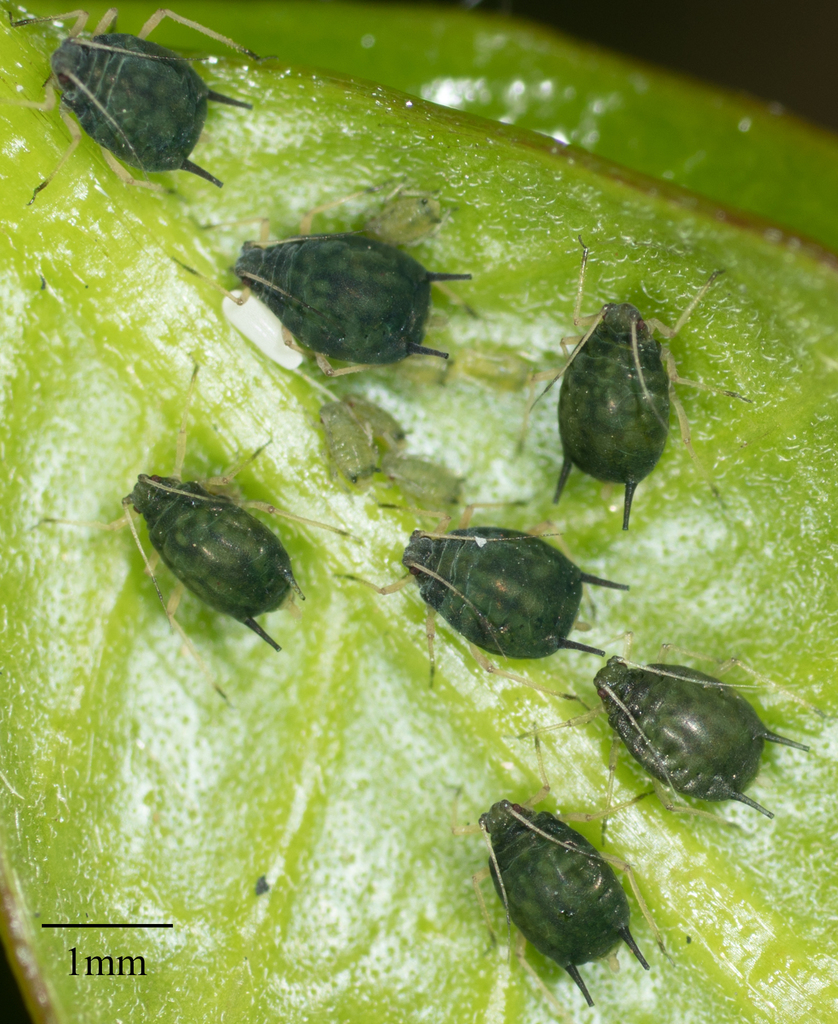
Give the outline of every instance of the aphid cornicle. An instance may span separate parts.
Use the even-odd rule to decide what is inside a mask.
[[[691,443],[688,421],[673,386],[680,383],[750,402],[738,393],[680,378],[671,352],[652,336],[655,330],[668,339],[674,338],[721,271],[712,274],[672,329],[655,319],[643,319],[639,311],[629,303],[609,303],[591,317],[580,316],[588,249],[582,242],[582,261],[573,323],[591,325],[583,335],[569,340],[577,342],[560,374],[536,374],[533,380],[552,376],[551,384],[562,378],[557,415],[564,458],[553,502],[558,502],[573,465],[598,480],[625,485],[623,529],[628,530],[633,496],[638,483],[651,473],[663,453],[669,430],[670,404],[676,411],[684,444],[696,464],[701,468]]]
[[[625,591],[630,587],[584,573],[561,552],[544,541],[540,536],[505,528],[467,526],[477,505],[467,506],[458,529],[445,533],[451,517],[442,514],[439,532],[414,531],[401,559],[409,574],[389,586],[380,587],[352,576],[382,594],[391,594],[405,587],[412,577],[418,582],[420,595],[428,606],[427,633],[433,674],[434,613],[439,612],[469,643],[472,654],[485,671],[543,690],[523,677],[498,669],[481,654],[481,649],[512,659],[540,659],[566,648],[602,656],[604,651],[566,638],[575,625],[585,583]]]
[[[662,937],[643,899],[631,865],[615,855],[600,852],[566,821],[590,821],[605,818],[643,799],[647,793],[602,812],[553,814],[532,809],[550,793],[536,732],[536,745],[542,788],[523,805],[502,799],[480,817],[478,825],[461,826],[456,823],[456,799],[452,812],[451,830],[454,835],[482,834],[490,855],[488,866],[471,878],[488,929],[495,936],[480,886],[489,875],[510,923],[517,927],[520,936],[514,950],[519,961],[554,1007],[565,1017],[565,1011],[523,955],[526,940],[564,969],[577,985],[590,1007],[594,1003],[577,967],[608,956],[616,970],[615,949],[623,940],[644,969],[650,969],[631,933],[629,903],[614,869],[625,873],[640,908],[654,934],[661,952],[668,958]]]
[[[82,133],[67,112],[74,112],[82,129],[101,146],[107,163],[123,182],[162,191],[162,186],[135,178],[118,163],[115,157],[145,173],[182,169],[195,174],[220,187],[223,183],[188,159],[201,134],[206,117],[208,100],[251,110],[251,104],[227,97],[209,89],[187,60],[146,38],[166,16],[229,46],[257,61],[259,56],[227,38],[166,9],[158,9],[136,35],[108,32],[118,16],[114,7],[103,16],[91,38],[80,37],[90,15],[79,10],[46,18],[31,18],[11,23],[16,27],[68,17],[78,18],[67,37],[52,55],[46,98],[42,103],[13,101],[17,105],[50,111],[56,104],[56,88],[62,91],[60,113],[71,134],[71,144],[50,176],[35,189],[32,200],[51,180],[79,143]]]
[[[710,801],[734,800],[750,806],[772,819],[773,813],[743,793],[757,776],[765,741],[808,751],[809,747],[771,732],[762,722],[751,705],[737,690],[714,677],[687,666],[666,664],[630,665],[621,657],[612,657],[593,680],[610,724],[633,758],[656,780],[656,788],[661,795],[660,784],[682,794]]]
[[[125,515],[111,524],[80,523],[51,518],[44,521],[109,529],[130,528],[171,623],[187,638],[173,617],[185,587],[214,609],[240,621],[279,652],[281,648],[256,621],[256,617],[280,607],[294,592],[302,597],[291,567],[290,558],[279,538],[245,509],[251,508],[346,536],[344,530],[287,513],[263,501],[236,501],[216,489],[225,487],[262,449],[224,476],[199,482],[180,479],[185,455],[187,418],[198,370],[193,373],[177,443],[175,464],[171,476],[140,474],[133,489],[122,501]],[[145,518],[151,545],[179,582],[167,606],[163,599],[134,525],[132,510]]]

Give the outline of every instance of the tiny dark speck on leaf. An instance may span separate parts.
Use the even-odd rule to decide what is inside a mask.
[[[255,893],[257,897],[269,891],[270,887],[264,874],[257,879],[255,886]]]
[[[41,290],[45,290],[46,288],[46,281],[42,274],[40,276],[41,286]]]
[[[686,935],[686,943],[689,944],[691,943],[691,937],[690,935]]]

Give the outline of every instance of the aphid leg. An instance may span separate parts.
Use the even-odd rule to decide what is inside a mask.
[[[300,236],[306,236],[311,235],[313,218],[318,214],[331,210],[351,201],[376,192],[386,187],[381,185],[371,187],[357,191],[337,199],[316,206],[308,211],[302,218],[300,222],[299,233]]]
[[[610,807],[604,810],[596,812],[563,812],[556,815],[563,821],[580,821],[587,822],[601,820],[604,822],[608,818],[628,807],[633,806],[645,798],[654,794],[654,790],[649,790],[643,792],[628,800]]]
[[[653,317],[645,321],[652,331],[657,330],[660,334],[668,339],[675,337],[698,305],[717,277],[724,273],[724,269],[712,272],[705,283],[680,316],[675,325],[672,329]]]
[[[476,872],[472,877],[472,886],[485,924],[489,932],[491,943],[493,946],[498,945],[497,935],[492,924],[481,888],[482,882],[489,877],[491,872],[489,867],[485,867]],[[476,831],[481,831],[478,825]]]
[[[56,80],[51,74],[45,85],[45,96],[43,101],[36,101],[17,99],[4,99],[0,100],[0,104],[39,110],[47,113],[55,108],[58,98],[55,88]]]
[[[349,574],[341,574],[341,578],[348,579],[362,584],[375,591],[382,596],[387,596],[397,592],[402,589],[410,582],[413,577],[409,574],[390,584],[383,587],[377,585],[360,577]]]
[[[178,23],[191,28],[244,54],[252,59],[259,61],[263,59],[253,52],[230,39],[196,22],[181,16],[168,9],[161,8],[154,13],[143,26],[138,34],[138,38],[144,39],[167,17]]]
[[[541,788],[531,797],[524,802],[523,806],[530,808],[535,806],[547,797],[551,793],[551,788],[547,776],[542,753],[538,729],[534,722],[532,736],[533,736],[538,766],[539,774],[542,784]]]
[[[273,245],[277,243],[269,243],[270,233],[270,220],[266,217],[250,217],[228,222],[223,222],[207,224],[201,226],[201,230],[210,230],[220,228],[237,226],[258,223],[260,227],[258,243],[258,247],[263,247],[267,244]],[[251,246],[257,247],[257,242],[250,242]]]
[[[204,676],[226,703],[230,704],[227,696],[217,683],[208,667],[198,652],[195,646],[184,629],[175,617],[176,612],[185,590],[184,583],[178,582],[171,595],[166,607],[166,612],[171,628],[179,634],[184,646],[195,660]]]
[[[692,446],[689,422],[682,405],[675,391],[674,386],[670,380],[669,389],[670,401],[676,413],[683,444],[700,474],[705,480],[716,498],[720,500],[720,494],[717,487],[699,459]]]
[[[292,592],[285,602],[283,606],[295,621],[301,621],[302,617],[302,611],[296,603],[295,597],[296,595]]]
[[[673,384],[681,384],[714,393],[737,399],[753,405],[752,400],[734,391],[681,377],[678,373],[674,358],[668,347],[662,346],[661,354],[664,360],[668,376]]]
[[[557,373],[555,373],[545,389],[541,393],[536,400],[536,402],[546,395],[561,378],[567,370],[578,354],[585,345],[596,330],[603,318],[604,314],[603,310],[599,310],[601,311],[589,318],[582,318],[581,323],[591,320],[591,324],[589,328],[577,341],[566,362]],[[574,339],[564,338],[562,344],[568,340]]]
[[[144,569],[144,573],[152,577],[160,560],[160,554],[155,550],[148,560],[146,568]]]
[[[76,149],[82,137],[81,128],[75,120],[71,118],[66,110],[60,108],[60,115],[70,133],[71,141],[52,173],[34,189],[32,197],[27,205],[31,205],[35,200],[39,192],[46,188]],[[53,101],[55,95],[53,91]],[[44,107],[43,109],[51,109]]]
[[[326,356],[321,353],[315,353],[316,362],[324,374],[330,377],[336,377],[358,372],[372,368],[372,364],[359,364],[341,368],[336,370],[332,366]]]
[[[600,852],[601,858],[614,868],[626,874],[628,878],[631,888],[642,914],[652,930],[660,950],[670,963],[674,964],[666,949],[661,933],[640,891],[633,868],[629,862],[610,854]],[[627,928],[622,936],[635,956],[645,969],[649,971],[649,966],[643,957],[630,934]]]
[[[134,178],[132,174],[104,147],[100,146],[101,151],[105,161],[111,169],[124,184],[131,186],[143,187],[155,192],[161,193],[165,193],[166,189],[161,184],[145,180]]]
[[[182,476],[182,470],[185,457],[186,447],[188,416],[194,392],[199,366],[195,364],[191,377],[183,410],[180,427],[177,437],[176,446],[176,456],[172,474],[174,478],[180,480]]]
[[[342,536],[351,536],[349,531],[343,529],[295,515],[285,511],[278,509],[270,503],[258,501],[247,501],[240,503],[240,507],[245,508],[254,508],[269,514],[288,519],[295,522],[324,529]]]
[[[250,455],[242,459],[231,467],[222,475],[217,477],[212,477],[199,482],[204,486],[210,488],[218,488],[222,489],[228,486],[235,478],[240,473],[248,466],[255,461],[258,457],[273,441],[269,440],[259,447]]]
[[[435,674],[435,654],[434,650],[435,628],[435,610],[429,606],[426,618],[426,634],[428,646],[430,668],[429,685],[433,686]]]
[[[542,994],[559,1017],[569,1022],[569,1024],[574,1024],[574,1018],[561,1005],[532,966],[527,960],[525,954],[526,939],[522,932],[517,933],[514,949],[516,958],[521,966],[534,982]],[[588,995],[589,1006],[593,1004]],[[587,995],[583,982],[582,990]]]
[[[281,331],[284,344],[294,351],[305,354],[305,350],[296,342],[296,340],[289,330],[283,325],[282,326]]]
[[[687,814],[708,819],[720,823],[734,827],[739,828],[739,825],[720,816],[704,810],[676,804],[672,801],[667,790],[659,780],[655,779],[653,782],[655,793],[666,810],[675,813]]]
[[[112,28],[116,21],[118,12],[117,8],[110,8],[105,13],[93,31],[94,36],[105,34]]]
[[[608,780],[606,794],[606,799],[601,831],[601,838],[603,845],[606,838],[607,822],[608,816],[611,812],[615,780],[615,776],[621,740],[615,732],[612,736],[609,755]]]
[[[588,710],[583,714],[556,724],[549,726],[539,726],[536,731],[539,735],[546,732],[556,731],[560,729],[585,725],[600,715],[604,713],[604,708],[601,704],[599,707]],[[527,738],[534,735],[534,733],[529,732],[517,735],[519,739]],[[577,698],[578,701],[584,705],[584,702]]]
[[[252,290],[248,284],[244,284],[239,295],[235,295],[212,279],[204,275],[172,256],[173,261],[178,264],[181,268],[205,282],[233,302],[240,306],[244,305],[249,298]]]
[[[89,12],[80,9],[47,17],[29,18],[14,22],[11,22],[11,27],[19,27],[32,24],[57,21],[75,17],[77,20],[68,33],[68,38],[75,38],[83,31],[89,18]]]
[[[494,675],[517,682],[540,692],[567,700],[583,703],[579,697],[574,694],[560,692],[534,683],[522,676],[502,670],[495,665],[473,644],[469,642],[469,649],[480,667],[489,674]]]

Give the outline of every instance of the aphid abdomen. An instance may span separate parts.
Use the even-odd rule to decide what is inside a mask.
[[[651,472],[663,452],[667,438],[669,417],[669,381],[660,356],[660,346],[651,336],[638,346],[638,356],[650,402],[643,390],[634,361],[630,335],[611,331],[603,322],[579,352],[563,377],[559,400],[559,428],[564,454],[584,472],[602,481],[617,483],[639,482]]]
[[[180,169],[196,145],[206,119],[208,88],[191,66],[170,50],[132,35],[113,33],[92,38],[95,48],[78,39],[67,39],[52,56],[51,65],[63,90],[62,102],[75,113],[84,131],[98,143],[128,164],[148,172]],[[144,55],[171,59],[147,59]],[[116,51],[130,50],[135,56]]]
[[[572,848],[561,846],[534,832],[508,813],[504,826],[490,825],[492,846],[503,880],[511,921],[537,949],[565,969],[607,956],[620,941],[630,922],[630,911],[624,891],[610,866],[603,861],[594,847],[577,832],[548,812],[534,813],[511,805],[537,828]],[[498,897],[504,899],[494,866],[490,862],[492,878]],[[497,818],[494,807],[489,814]]]
[[[242,280],[249,282],[254,293],[267,304],[303,346],[332,358],[358,363],[379,364],[393,363],[408,357],[412,346],[421,345],[430,305],[430,285],[427,271],[407,254],[383,243],[356,235],[331,235],[284,243],[267,249],[245,248],[236,263],[235,271]],[[269,286],[248,278],[248,271],[271,282]]]
[[[324,430],[329,453],[339,470],[353,483],[371,477],[375,471],[378,453],[369,435],[362,424],[347,404],[339,401],[328,403],[320,408],[320,417]]]
[[[141,478],[134,490],[134,505],[146,518],[151,542],[165,564],[185,586],[213,608],[240,621],[255,617],[278,607],[290,591],[293,579],[289,556],[278,538],[261,522],[227,498],[210,494],[197,483],[165,479],[158,481],[185,494],[159,490]]]
[[[615,659],[597,674],[595,683],[608,713],[609,721],[631,754],[649,774],[681,793],[710,801],[726,800],[744,791],[757,775],[764,744],[765,727],[750,704],[732,688],[697,670],[677,665],[651,665],[644,669],[629,668]],[[612,694],[618,698],[630,715],[617,705]]]
[[[478,527],[452,531],[451,537],[463,536],[487,539],[481,547],[475,541],[432,539],[433,559],[424,563],[452,586],[417,571],[421,597],[447,620],[450,625],[478,647],[513,658],[540,658],[554,654],[571,630],[582,599],[581,572],[558,551],[539,539],[518,531],[489,527]],[[405,555],[405,563],[410,560],[410,546]]]

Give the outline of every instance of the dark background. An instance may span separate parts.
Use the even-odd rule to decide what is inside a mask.
[[[777,100],[794,113],[838,131],[838,4],[833,0],[633,0],[485,0],[476,4],[466,0],[451,0],[451,6],[504,12],[542,22],[568,34],[638,58],[730,88],[745,91],[768,100]]]
[[[644,0],[490,0],[474,3],[469,0],[441,0],[441,5],[506,13],[535,20],[581,39],[727,87],[745,91],[768,100],[779,101],[790,110],[828,128],[838,131],[838,4],[832,0]],[[5,957],[0,955],[0,1005],[3,1024],[25,1024],[29,1022]]]

